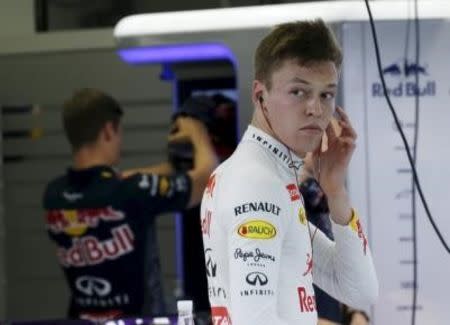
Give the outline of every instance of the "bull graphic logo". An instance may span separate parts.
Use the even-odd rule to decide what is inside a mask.
[[[406,59],[401,63],[394,63],[389,65],[383,69],[383,74],[386,75],[400,76],[403,75],[406,77],[412,76],[418,74],[424,75],[428,75],[427,68],[424,66],[419,65],[414,62],[410,62]]]

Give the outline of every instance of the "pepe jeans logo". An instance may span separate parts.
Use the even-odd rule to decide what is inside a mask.
[[[245,263],[247,260],[251,260],[255,262],[266,261],[270,261],[275,262],[275,257],[272,255],[263,252],[258,248],[257,248],[253,251],[245,251],[240,248],[235,249],[234,258],[237,259],[242,259]]]

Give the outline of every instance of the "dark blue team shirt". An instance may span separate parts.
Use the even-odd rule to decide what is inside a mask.
[[[69,316],[73,318],[103,319],[135,315],[152,315],[164,313],[164,305],[159,256],[155,230],[155,216],[164,212],[182,210],[188,205],[191,191],[191,180],[186,174],[175,174],[171,176],[162,176],[150,174],[139,174],[123,179],[111,168],[104,165],[82,170],[69,169],[66,175],[60,177],[49,183],[45,191],[43,202],[46,213],[45,219],[49,236],[56,244],[58,260],[64,271],[71,293]]]
[[[311,178],[304,181],[300,186],[300,190],[304,199],[307,216],[309,221],[324,233],[330,240],[334,240],[331,223],[329,215],[329,207],[325,196],[318,182],[314,179]],[[339,323],[342,321],[342,309],[340,303],[314,284],[315,295],[318,317]]]

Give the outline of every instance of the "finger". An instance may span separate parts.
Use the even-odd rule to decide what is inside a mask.
[[[336,110],[340,118],[339,123],[339,125],[344,128],[345,128],[345,132],[350,132],[348,133],[355,137],[357,136],[355,131],[349,118],[347,114],[343,109],[342,107],[338,106]]]
[[[342,107],[338,106],[337,105],[336,112],[337,112],[340,119],[350,124],[350,120],[347,114]]]
[[[343,143],[351,145],[356,145],[356,144],[353,138],[349,137],[341,137],[339,140],[340,143]]]
[[[347,114],[342,108],[338,106],[336,110],[337,115],[337,119],[340,121],[344,122],[349,125],[351,125],[351,122]]]
[[[173,134],[170,134],[168,137],[168,142],[184,142],[189,141],[189,137],[186,133],[182,132],[177,132]]]
[[[191,127],[196,128],[201,127],[203,124],[199,119],[191,116],[184,116],[183,119],[183,123],[187,124]]]
[[[326,135],[328,139],[328,146],[330,143],[334,143],[337,139],[337,136],[335,128],[333,127],[331,123],[327,126],[326,131]]]
[[[176,127],[178,127],[181,122],[179,121],[181,121],[181,117],[177,117],[173,122],[172,125]]]
[[[326,132],[323,132],[322,136],[321,143],[318,149],[320,154],[321,151],[322,152],[326,152],[328,149],[328,136]]]
[[[352,151],[356,148],[356,144],[354,140],[351,138],[341,138],[340,140],[339,138],[340,145],[343,150],[348,151]]]
[[[339,137],[342,131],[342,126],[338,123],[341,121],[334,117],[332,117],[330,121],[330,123],[335,130],[336,135]]]
[[[169,135],[172,134],[174,134],[179,131],[177,130],[179,129],[177,125],[173,124],[170,126]]]
[[[179,132],[181,130],[185,130],[186,128],[186,121],[184,117],[180,116],[174,121],[173,125],[174,125],[172,129],[174,133]]]
[[[357,134],[352,125],[344,121],[339,121],[339,124],[342,129],[341,136],[346,137],[350,137],[354,139],[358,138],[357,137]]]

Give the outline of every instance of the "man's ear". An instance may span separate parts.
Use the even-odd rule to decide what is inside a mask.
[[[109,121],[107,122],[106,122],[102,129],[101,128],[100,134],[104,139],[105,140],[109,142],[114,136],[117,131],[113,123],[114,122]]]
[[[265,85],[260,81],[258,80],[254,80],[253,83],[252,95],[252,99],[254,106],[256,106],[262,108],[264,100]]]

